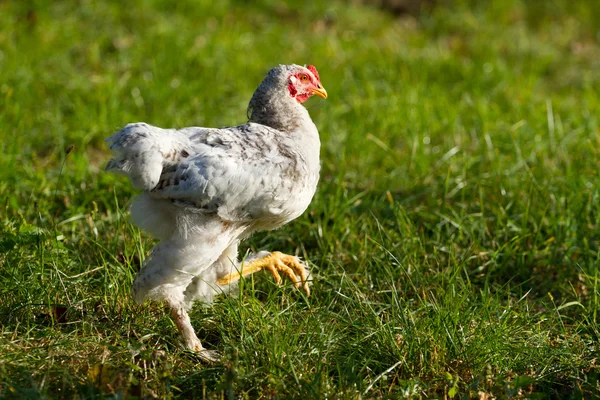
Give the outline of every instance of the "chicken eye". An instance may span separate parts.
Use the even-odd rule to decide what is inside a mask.
[[[309,81],[308,80],[308,76],[303,74],[303,75],[300,76],[300,80],[303,82]]]

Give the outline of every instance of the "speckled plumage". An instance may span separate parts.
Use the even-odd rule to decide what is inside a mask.
[[[253,95],[248,108],[249,122],[236,127],[219,129],[193,127],[176,130],[159,128],[143,123],[129,124],[107,140],[114,155],[107,165],[107,170],[128,175],[134,187],[145,191],[132,202],[131,213],[133,222],[160,240],[144,264],[133,285],[133,296],[140,302],[146,299],[163,300],[173,307],[190,307],[195,300],[211,301],[213,296],[229,287],[217,285],[217,280],[239,268],[237,249],[239,242],[255,231],[278,228],[301,215],[308,206],[315,192],[319,176],[319,152],[320,144],[318,132],[307,111],[292,94],[290,85],[301,86],[296,74],[311,74],[310,79],[326,94],[319,81],[308,68],[295,65],[281,65],[271,70]]]

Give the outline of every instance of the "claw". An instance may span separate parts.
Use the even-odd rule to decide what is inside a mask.
[[[203,361],[209,363],[214,363],[218,362],[221,358],[221,354],[217,351],[213,350],[209,350],[203,347],[200,341],[197,337],[192,338],[183,338],[185,343],[185,347],[190,351],[194,353]]]
[[[220,353],[218,351],[212,350],[203,349],[201,350],[196,352],[197,356],[203,361],[211,364],[216,363],[220,361],[222,357]]]
[[[212,350],[208,350],[203,347],[199,339],[195,335],[192,337],[183,337],[183,339],[186,349],[194,353],[204,362],[212,364],[217,362],[221,360],[221,355],[218,351]]]
[[[278,252],[274,252],[273,254],[277,259],[278,263],[282,265],[285,268],[284,271],[297,288],[302,287],[308,296],[310,296],[309,281],[309,275],[306,267],[304,263],[297,257],[288,255]]]

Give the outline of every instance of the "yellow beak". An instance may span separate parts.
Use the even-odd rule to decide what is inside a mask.
[[[320,84],[319,87],[312,90],[312,94],[323,98],[324,99],[328,98],[327,97],[327,92]]]

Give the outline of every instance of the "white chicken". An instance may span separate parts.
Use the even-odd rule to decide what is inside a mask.
[[[248,256],[242,264],[238,260],[238,243],[255,231],[275,229],[298,217],[306,210],[316,190],[320,167],[319,155],[320,145],[318,131],[302,103],[313,95],[327,97],[315,66],[281,65],[270,70],[254,94],[248,106],[249,122],[240,126],[219,129],[195,127],[179,129],[163,129],[143,123],[129,124],[106,140],[114,153],[105,170],[127,175],[134,187],[145,191],[135,198],[131,207],[131,216],[134,223],[160,240],[144,263],[133,284],[132,292],[137,303],[148,299],[165,302],[187,348],[196,352],[206,361],[218,360],[218,353],[204,348],[195,333],[186,310],[197,300],[211,302],[215,294],[227,291],[241,277],[266,268],[279,283],[281,272],[309,294],[309,274],[306,264],[296,257],[277,252],[261,252]]]

